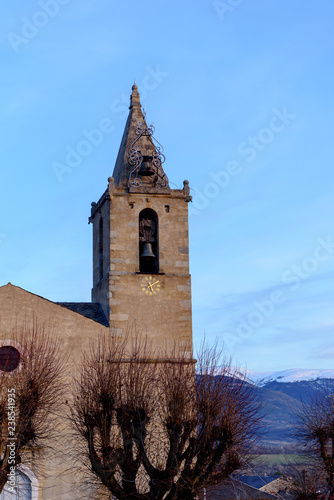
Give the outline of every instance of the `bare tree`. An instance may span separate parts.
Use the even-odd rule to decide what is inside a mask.
[[[3,342],[0,348],[0,449],[0,493],[8,479],[15,475],[16,466],[23,461],[30,462],[36,451],[40,453],[44,448],[46,439],[50,440],[55,424],[53,412],[63,393],[63,383],[60,378],[63,373],[64,363],[61,359],[59,346],[44,329],[35,322],[33,326],[24,328],[14,334],[11,343]]]
[[[109,494],[120,500],[179,499],[193,499],[207,485],[227,477],[247,459],[257,430],[260,405],[252,388],[245,380],[239,378],[229,362],[221,363],[221,354],[216,347],[210,348],[203,345],[198,355],[196,375],[194,362],[184,355],[172,356],[173,359],[158,362],[151,359],[145,344],[132,346],[129,350],[125,344],[101,344],[84,358],[80,379],[76,380],[74,403],[72,409],[72,421],[81,439],[80,451],[85,459],[88,469]]]
[[[312,398],[308,404],[304,403],[301,411],[298,415],[298,421],[296,431],[296,435],[304,445],[306,452],[322,464],[322,474],[326,479],[331,496],[334,496],[334,397],[332,390],[329,386],[322,389],[316,396]]]
[[[306,464],[302,467],[290,467],[289,474],[293,478],[293,483],[291,489],[294,492],[296,500],[317,500],[325,497],[324,493],[326,490],[326,480],[325,480],[322,468],[318,462],[310,464]]]

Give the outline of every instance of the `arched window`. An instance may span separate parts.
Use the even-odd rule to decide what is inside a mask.
[[[98,242],[99,260],[99,280],[102,280],[103,276],[103,219],[101,216],[99,223],[99,233]]]
[[[159,262],[158,227],[158,217],[155,211],[151,209],[143,209],[139,215],[139,248],[140,270],[141,273],[159,273]]]
[[[32,500],[37,499],[36,494],[33,494],[32,482],[30,478],[24,473],[20,470],[16,469],[15,473],[8,480],[0,494],[0,500]]]

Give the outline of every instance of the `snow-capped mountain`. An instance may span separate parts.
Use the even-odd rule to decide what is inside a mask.
[[[308,381],[320,379],[334,379],[334,370],[326,369],[288,369],[288,370],[269,372],[251,371],[247,371],[247,377],[253,382],[260,386],[262,386],[270,382],[283,382],[281,383],[291,382]]]
[[[263,404],[263,422],[266,428],[266,433],[260,438],[260,445],[280,449],[291,450],[291,446],[296,447],[296,436],[292,434],[298,413],[303,409],[303,405],[310,404],[327,391],[334,395],[334,369],[291,369],[279,371],[258,371],[244,370],[236,366],[226,371],[226,366],[217,367],[217,375],[227,375],[233,378],[238,378],[253,385],[253,389]]]

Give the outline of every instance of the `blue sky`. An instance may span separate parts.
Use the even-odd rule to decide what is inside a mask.
[[[332,368],[334,359],[333,310],[334,259],[333,188],[333,107],[334,5],[329,0],[316,3],[310,0],[208,0],[175,2],[165,1],[61,0],[17,1],[0,6],[1,114],[0,159],[1,163],[0,284],[12,283],[55,301],[89,301],[91,285],[91,228],[87,223],[91,202],[99,199],[112,173],[125,122],[132,83],[136,79],[149,122],[156,126],[155,137],[165,146],[165,168],[173,187],[182,187],[183,179],[189,179],[193,197],[190,218],[194,340],[199,343],[204,333],[209,341],[219,338],[240,365],[252,370],[278,370],[292,368]],[[66,165],[66,156],[107,118],[110,124],[101,141],[61,172],[58,164]]]

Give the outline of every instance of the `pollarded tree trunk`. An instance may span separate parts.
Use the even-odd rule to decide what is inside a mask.
[[[169,361],[153,362],[145,344],[140,342],[129,350],[125,342],[116,344],[100,344],[83,359],[81,377],[75,381],[75,395],[71,417],[78,436],[79,450],[78,459],[85,457],[87,469],[118,500],[163,500],[194,500],[202,489],[214,481],[228,477],[245,459],[252,444],[259,420],[260,405],[251,386],[232,370],[229,362],[222,363],[218,349],[203,347],[198,356],[198,368],[196,376],[193,361],[181,355],[171,355]]]
[[[7,476],[9,472],[4,468],[3,467],[0,471],[0,491],[1,493],[7,481]]]
[[[327,386],[319,392],[308,404],[304,404],[302,409],[298,415],[298,422],[296,431],[296,435],[306,447],[307,452],[317,460],[321,459],[323,472],[326,478],[330,495],[334,497],[334,400],[331,387]]]

